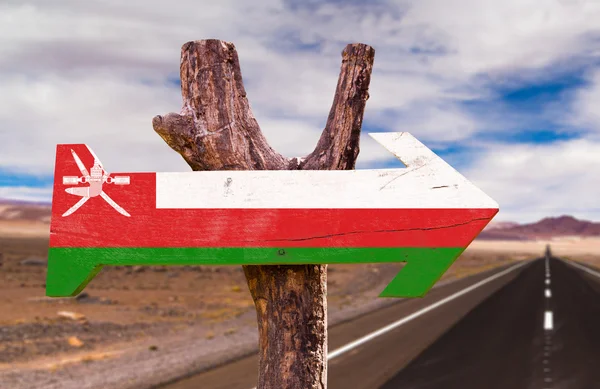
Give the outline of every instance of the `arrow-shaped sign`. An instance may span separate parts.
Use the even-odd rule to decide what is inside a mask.
[[[389,297],[417,297],[425,294],[495,215],[499,205],[408,133],[370,133],[372,137],[399,158],[408,167],[399,169],[355,170],[207,171],[179,173],[123,173],[113,176],[103,170],[102,163],[85,144],[57,145],[50,243],[46,290],[48,296],[70,296],[78,294],[104,265],[252,265],[399,262],[407,263],[380,296]],[[82,196],[75,211],[73,195]],[[87,173],[86,167],[91,167],[90,175],[78,178],[74,175]]]

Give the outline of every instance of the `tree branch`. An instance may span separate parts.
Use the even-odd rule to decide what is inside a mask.
[[[251,110],[243,84],[238,56],[233,44],[217,40],[205,40],[185,43],[181,52],[181,77],[183,104],[180,114],[170,113],[162,117],[157,115],[152,121],[154,129],[172,149],[180,153],[193,170],[278,170],[287,169],[289,162],[286,158],[275,152],[268,144]]]
[[[342,64],[334,99],[325,128],[314,151],[308,155],[300,166],[301,170],[347,170],[354,169],[359,150],[360,131],[366,102],[369,97],[368,91],[374,59],[375,50],[370,46],[362,44],[348,44],[342,53]]]
[[[300,164],[296,158],[286,158],[274,151],[267,143],[251,111],[242,80],[238,56],[233,44],[217,40],[186,42],[181,51],[181,73],[183,104],[181,112],[155,117],[152,122],[154,129],[172,149],[180,153],[193,170],[340,170],[353,169],[359,152],[359,138],[374,56],[374,48],[363,44],[349,44],[342,53],[343,59],[333,104],[324,130],[314,151]],[[325,389],[327,385],[327,336],[326,265],[302,265],[266,266],[244,266],[244,270],[257,313],[260,351],[258,389],[298,388]]]

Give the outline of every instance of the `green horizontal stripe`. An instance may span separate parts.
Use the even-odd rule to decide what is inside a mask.
[[[413,297],[422,296],[443,274],[452,263],[462,252],[465,248],[423,248],[405,247],[403,248],[287,248],[283,249],[271,248],[49,248],[49,254],[46,292],[48,296],[72,296],[78,294],[101,269],[105,265],[266,265],[364,263],[399,262],[408,263],[384,291],[381,296],[396,297]]]

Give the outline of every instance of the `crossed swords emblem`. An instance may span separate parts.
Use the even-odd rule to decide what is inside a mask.
[[[88,147],[89,152],[94,158],[94,164],[91,170],[91,175],[87,170],[78,155],[71,149],[73,157],[83,177],[71,176],[63,176],[63,185],[77,185],[81,183],[89,184],[89,187],[74,187],[65,189],[66,193],[83,197],[61,216],[65,217],[71,215],[92,197],[100,196],[117,211],[125,216],[130,217],[130,214],[120,206],[102,190],[103,184],[130,185],[130,176],[120,176],[110,177],[110,174],[104,170],[101,162],[92,150]]]

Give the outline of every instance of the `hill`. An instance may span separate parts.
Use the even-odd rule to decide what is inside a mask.
[[[600,223],[577,219],[571,216],[564,215],[559,217],[551,217],[545,218],[535,223],[525,224],[521,225],[517,223],[507,222],[492,224],[479,235],[478,239],[493,240],[519,240],[542,239],[570,236],[589,237],[595,237],[600,236]]]

